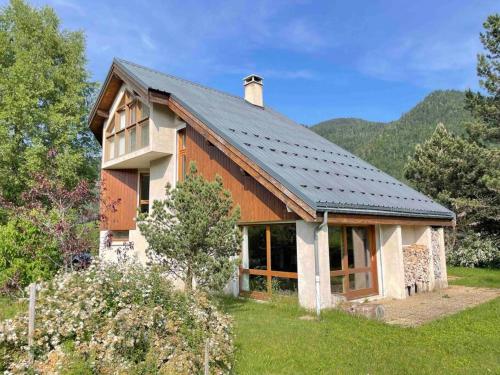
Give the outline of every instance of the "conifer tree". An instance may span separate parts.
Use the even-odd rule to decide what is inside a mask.
[[[479,35],[486,52],[478,55],[477,73],[480,78],[479,84],[485,91],[474,93],[469,90],[466,94],[466,106],[475,117],[475,121],[468,127],[468,135],[462,137],[451,134],[440,123],[430,139],[416,147],[414,157],[405,165],[405,176],[420,190],[436,199],[457,213],[457,230],[452,238],[449,259],[456,264],[475,265],[500,265],[500,253],[498,249],[500,245],[500,151],[499,147],[500,135],[500,15],[495,14],[488,17],[484,25],[485,31]],[[479,257],[477,249],[481,249]]]
[[[152,211],[149,216],[140,216],[138,225],[149,246],[149,255],[160,260],[168,273],[175,277],[182,279],[187,290],[191,290],[195,284],[197,288],[209,291],[220,291],[234,274],[238,263],[237,257],[241,247],[241,237],[237,224],[239,217],[239,207],[234,208],[230,193],[224,189],[221,177],[217,176],[215,180],[210,182],[198,174],[195,164],[191,163],[190,172],[184,181],[178,183],[174,189],[167,185],[165,199],[153,203]]]

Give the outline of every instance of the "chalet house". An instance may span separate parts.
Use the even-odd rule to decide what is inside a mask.
[[[263,298],[273,293],[297,293],[300,304],[307,308],[330,307],[340,300],[380,297],[403,298],[413,293],[447,286],[443,228],[454,224],[454,213],[357,157],[265,105],[263,98],[263,79],[253,74],[243,79],[244,99],[126,61],[114,59],[89,120],[89,126],[102,146],[102,176],[106,189],[103,194],[112,199],[121,198],[121,203],[102,229],[101,236],[112,230],[114,241],[132,241],[137,258],[144,260],[147,245],[136,225],[136,211],[149,212],[153,201],[164,198],[167,181],[173,185],[184,178],[190,161],[195,161],[199,171],[206,179],[213,179],[217,173],[241,209],[242,263],[238,278],[228,286],[234,294]],[[109,248],[101,247],[101,256],[111,257]]]

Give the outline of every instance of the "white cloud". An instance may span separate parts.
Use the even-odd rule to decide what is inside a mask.
[[[358,59],[357,66],[361,72],[384,80],[403,81],[408,81],[422,87],[432,88],[441,86],[446,87],[464,88],[468,87],[476,81],[475,74],[476,54],[480,49],[480,44],[478,38],[455,35],[452,39],[437,35],[427,35],[425,36],[410,36],[395,38],[390,45],[380,45],[367,51]]]
[[[144,46],[150,50],[156,50],[157,48],[156,46],[148,35],[144,33],[140,33],[140,38]]]
[[[81,16],[85,16],[85,12],[82,6],[70,0],[50,0],[52,4],[56,7],[68,8],[72,11],[76,12]]]
[[[283,80],[292,79],[301,79],[308,80],[317,79],[317,74],[308,69],[290,70],[284,70],[264,69],[261,74],[264,78],[285,79]]]
[[[312,23],[303,18],[298,18],[292,20],[289,24],[284,27],[280,34],[280,38],[285,42],[286,47],[301,51],[310,52],[326,47],[328,44],[327,40],[323,37],[321,33],[315,29]]]

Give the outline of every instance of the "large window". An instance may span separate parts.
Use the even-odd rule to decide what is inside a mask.
[[[258,298],[267,296],[272,293],[286,294],[288,295],[296,293],[298,288],[297,279],[297,262],[296,229],[295,223],[286,223],[288,224],[255,225],[246,227],[247,234],[245,250],[243,255],[240,284],[242,293],[251,295]]]
[[[123,96],[116,111],[111,117],[106,130],[106,140],[105,144],[106,150],[105,156],[106,160],[111,160],[115,158],[137,150],[149,145],[149,107],[138,100],[127,91]]]
[[[375,249],[374,238],[374,228],[371,226],[347,226],[343,227],[335,226],[328,227],[329,237],[329,249],[330,265],[331,287],[332,293],[345,295],[349,298],[356,298],[373,294],[377,292]]]

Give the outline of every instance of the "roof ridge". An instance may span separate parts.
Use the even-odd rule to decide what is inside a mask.
[[[200,88],[218,93],[227,96],[241,100],[243,102],[248,103],[242,97],[232,94],[210,87],[201,84],[197,82],[191,81],[187,79],[179,77],[150,68],[127,60],[115,57],[114,60],[118,61],[118,62],[127,64],[149,71],[153,73],[161,75],[183,82]]]

